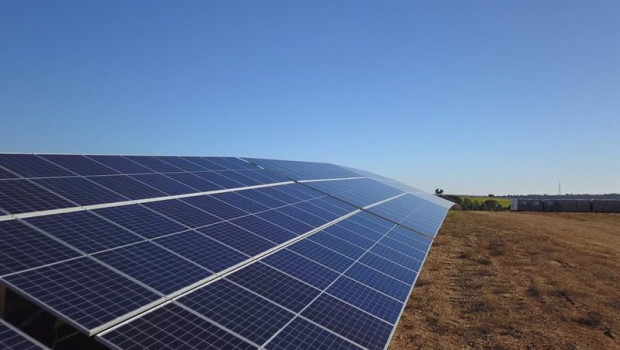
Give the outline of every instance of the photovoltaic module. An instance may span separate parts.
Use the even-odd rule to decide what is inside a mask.
[[[227,157],[208,157],[0,154],[0,284],[15,292],[112,349],[220,349],[224,348],[305,349],[386,349],[434,239],[452,203],[390,179],[369,172],[323,163]],[[1,324],[0,343],[7,348],[21,349],[15,337],[32,342],[32,348],[42,348],[13,326]]]

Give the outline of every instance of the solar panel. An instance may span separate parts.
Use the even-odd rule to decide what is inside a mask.
[[[442,200],[378,175],[325,163],[319,163],[212,157],[37,155],[0,155],[0,258],[0,283],[30,300],[109,347],[121,349],[142,348],[302,348],[377,349],[386,347],[449,205]]]
[[[48,349],[13,326],[1,319],[0,320],[0,348],[8,350],[35,350]]]

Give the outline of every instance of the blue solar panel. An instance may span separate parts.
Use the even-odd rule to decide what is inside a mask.
[[[266,257],[262,261],[266,264],[301,280],[311,285],[320,289],[324,289],[338,277],[338,273],[314,261],[287,249],[284,249]]]
[[[318,290],[302,282],[259,262],[250,265],[233,273],[227,278],[236,283],[295,312],[299,312],[311,301],[319,294]]]
[[[217,185],[223,188],[234,188],[245,187],[242,183],[235,181],[228,177],[221,174],[221,172],[193,172],[192,174]]]
[[[165,173],[170,172],[183,172],[183,170],[170,164],[151,156],[124,156],[124,157],[141,165],[157,172]]]
[[[170,294],[212,275],[211,272],[167,250],[149,242],[145,242],[96,254],[94,256],[100,260],[126,274],[164,294]]]
[[[287,185],[282,186],[268,187],[267,187],[254,190],[262,194],[270,196],[279,200],[285,203],[290,204],[296,203],[300,201],[300,199],[289,195],[277,189],[287,186]]]
[[[131,175],[130,177],[156,189],[169,195],[177,195],[181,194],[194,193],[199,191],[187,186],[175,180],[160,174],[142,174],[140,175]]]
[[[109,220],[114,222],[146,238],[153,238],[168,234],[174,233],[186,230],[188,228],[159,214],[140,205],[127,205],[125,206],[114,207],[99,209],[92,212],[104,217]]]
[[[126,201],[127,198],[119,195],[93,182],[81,177],[66,177],[62,178],[45,178],[32,180],[41,186],[82,206],[89,205],[122,201]]]
[[[12,214],[49,210],[76,206],[76,205],[26,180],[0,180],[0,209]]]
[[[279,211],[275,210],[271,210],[256,214],[257,216],[261,218],[277,225],[288,230],[293,233],[299,235],[307,232],[313,229],[314,227],[293,218]]]
[[[12,179],[19,178],[19,176],[11,172],[0,167],[0,179]]]
[[[277,172],[295,180],[323,179],[336,178],[358,177],[359,175],[347,169],[332,164],[324,163],[276,160],[249,158],[245,159],[260,166]]]
[[[267,348],[384,348],[387,343],[448,206],[443,201],[387,179],[330,164],[257,160],[266,170],[236,158],[111,156],[37,156],[12,157],[0,155],[0,213],[17,213],[106,203],[107,209],[78,208],[15,220],[0,221],[0,238],[8,248],[0,248],[0,273],[3,283],[90,334],[115,325],[98,338],[106,345],[121,348],[232,348],[236,346]],[[302,182],[254,189],[243,187],[288,181],[289,177]],[[199,196],[192,193],[230,189],[226,192]],[[331,226],[325,224],[349,214],[356,214]],[[150,308],[124,325],[119,322]],[[137,204],[118,203],[149,198]],[[32,181],[16,178],[32,175]],[[328,227],[318,232],[312,231],[324,225]],[[165,197],[193,194],[175,199]],[[347,176],[354,179],[328,180]],[[311,179],[329,179],[325,181],[302,181]]]
[[[43,177],[75,176],[75,174],[52,163],[36,155],[28,154],[0,154],[0,165],[13,172],[26,178]]]
[[[212,224],[222,220],[215,216],[194,207],[179,200],[168,200],[164,201],[152,202],[143,205],[161,214],[178,222],[189,227],[194,228]]]
[[[356,350],[361,348],[330,332],[302,318],[297,317],[286,327],[271,341],[266,345],[266,349],[281,349],[285,350],[292,349],[329,349]]]
[[[89,155],[87,157],[100,163],[121,173],[126,174],[134,174],[149,173],[153,173],[154,171],[143,166],[128,159],[121,156],[99,155]]]
[[[0,242],[2,242],[2,249],[0,249],[0,275],[3,275],[60,261],[76,257],[81,254],[18,221],[12,220],[10,221],[0,221]]]
[[[220,172],[220,174],[229,178],[237,182],[242,184],[244,186],[253,186],[261,184],[261,182],[255,179],[246,176],[238,172],[231,170],[229,171],[224,171]]]
[[[239,208],[249,213],[255,213],[268,210],[270,208],[246,197],[242,196],[235,192],[227,192],[225,193],[213,194],[212,196],[222,201]]]
[[[87,211],[80,211],[62,214],[44,216],[25,219],[29,223],[67,243],[78,249],[87,253],[93,253],[99,251],[137,242],[142,240],[142,238]]]
[[[341,277],[335,283],[331,285],[327,291],[330,294],[384,320],[393,324],[396,322],[402,309],[403,304],[393,298],[353,280],[345,277]]]
[[[374,254],[366,254],[358,261],[361,263],[390,276],[408,284],[413,284],[417,275],[415,271],[408,269],[389,260]]]
[[[277,331],[288,323],[295,315],[291,312],[237,285],[226,280],[219,280],[187,295],[177,300],[177,302],[184,305],[229,329],[258,344],[264,343]]]
[[[373,253],[396,263],[400,265],[408,268],[415,271],[419,271],[422,261],[410,257],[406,255],[387,247],[380,244],[377,244],[369,251]]]
[[[1,278],[3,283],[40,303],[45,305],[82,329],[88,331],[136,310],[160,299],[155,293],[99,264],[87,257],[83,257]]]
[[[242,253],[220,243],[195,231],[189,231],[181,233],[167,236],[155,240],[155,242],[176,253],[214,272],[219,272],[246,260],[250,257]]]
[[[370,349],[383,349],[385,346],[391,334],[392,326],[388,323],[372,316],[358,309],[323,293],[319,298],[309,305],[309,306],[301,315],[361,345]]]
[[[218,199],[208,195],[199,196],[186,198],[181,200],[200,209],[210,213],[220,218],[227,220],[243,216],[249,214],[249,213],[232,205],[230,205]]]
[[[308,240],[303,240],[294,244],[287,248],[312,260],[317,261],[330,268],[339,272],[344,272],[355,261],[330,249]]]
[[[112,175],[119,173],[113,169],[92,160],[80,155],[39,155],[42,157],[56,164],[77,174],[85,176],[88,175]]]
[[[411,286],[403,282],[372,268],[362,264],[356,263],[346,271],[345,275],[359,282],[384,293],[396,299],[404,302],[408,297]]]
[[[223,222],[196,230],[203,234],[227,245],[250,256],[254,256],[276,246],[276,244],[250,232],[232,224],[227,222]]]
[[[187,160],[180,157],[170,156],[158,156],[154,158],[156,158],[167,163],[172,165],[185,171],[201,171],[208,170],[192,162]]]
[[[148,313],[135,320],[99,337],[106,343],[122,349],[160,349],[165,350],[192,349],[217,350],[224,349],[256,349],[256,347],[215,325],[211,322],[185,309],[177,304],[172,303]]]
[[[209,160],[209,158],[199,157],[180,157],[191,162],[198,165],[207,170],[217,171],[218,170],[224,170],[225,168]]]
[[[288,204],[284,202],[266,194],[262,193],[257,190],[242,190],[242,191],[235,192],[242,196],[243,196],[260,203],[271,208],[283,206]]]
[[[167,194],[130,177],[123,175],[117,176],[106,176],[90,177],[89,179],[113,191],[130,199],[134,200],[147,198],[160,197],[166,196]]]
[[[421,248],[412,247],[408,245],[390,238],[388,237],[384,237],[378,242],[382,245],[406,255],[420,261],[424,259],[427,253],[428,246],[423,248],[426,250],[421,250]]]
[[[325,231],[322,231],[309,237],[309,240],[322,245],[350,258],[355,260],[364,254],[365,250],[353,244],[349,243],[345,240],[336,237]]]
[[[208,181],[202,178],[190,173],[167,173],[166,176],[183,184],[189,187],[194,188],[201,192],[213,191],[223,189],[223,187],[214,183]]]
[[[314,215],[310,213],[298,208],[294,205],[290,205],[277,209],[277,212],[283,213],[289,216],[294,219],[304,223],[311,227],[317,227],[325,224],[328,220],[322,218]]]
[[[7,350],[37,350],[46,349],[45,347],[14,327],[5,322],[4,320],[0,319],[0,348]]]
[[[271,223],[253,215],[250,215],[234,219],[230,222],[253,233],[259,236],[279,244],[289,241],[297,236],[289,231],[281,227]]]

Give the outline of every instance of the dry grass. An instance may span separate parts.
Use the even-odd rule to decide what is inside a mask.
[[[573,213],[451,212],[443,226],[406,308],[390,347],[394,350],[418,348],[431,349],[620,349],[620,214]]]

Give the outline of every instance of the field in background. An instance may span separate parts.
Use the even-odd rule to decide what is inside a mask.
[[[466,199],[464,198],[469,198],[472,202],[476,200],[481,203],[485,202],[487,200],[494,200],[499,203],[502,207],[510,207],[511,202],[510,198],[496,197],[476,196],[458,196],[460,197],[464,200]]]
[[[390,350],[425,348],[446,349],[620,349],[620,214],[576,213],[458,212],[452,211],[448,216],[434,244],[391,343]]]

